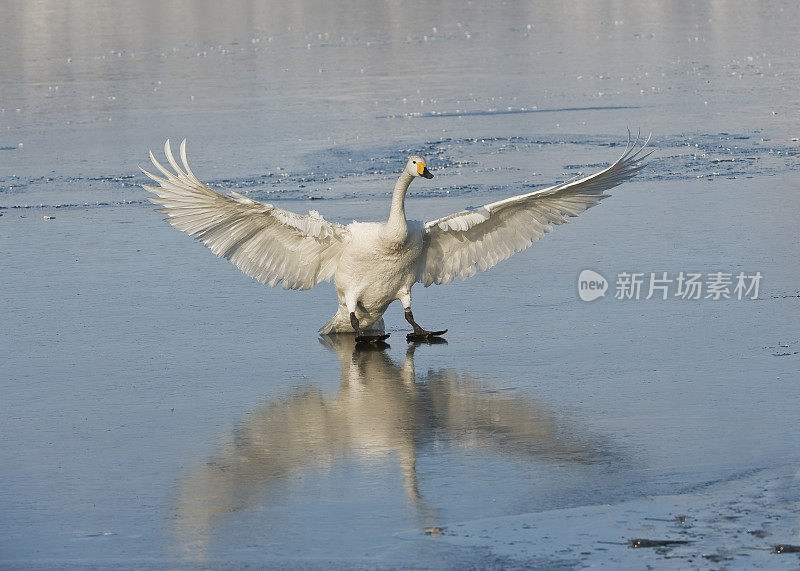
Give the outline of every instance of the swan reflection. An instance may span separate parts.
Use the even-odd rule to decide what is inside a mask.
[[[175,528],[182,551],[196,555],[204,552],[216,526],[239,510],[263,509],[287,490],[282,484],[304,472],[329,468],[338,460],[368,463],[396,459],[407,502],[421,525],[437,524],[437,498],[421,492],[417,468],[418,456],[435,457],[443,445],[480,454],[497,454],[532,460],[536,458],[576,463],[594,463],[605,454],[594,438],[581,438],[535,401],[508,390],[494,389],[464,373],[445,370],[417,374],[414,369],[415,346],[409,347],[403,364],[396,364],[382,348],[355,346],[352,335],[322,336],[320,342],[339,356],[341,363],[341,386],[337,393],[329,395],[311,384],[291,391],[286,397],[269,402],[249,414],[235,430],[234,438],[203,465],[180,481]]]

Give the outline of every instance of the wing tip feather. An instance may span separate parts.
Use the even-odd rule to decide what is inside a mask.
[[[563,224],[611,195],[605,192],[630,179],[648,165],[645,161],[656,149],[646,149],[652,140],[652,131],[642,144],[640,129],[634,139],[629,129],[625,150],[612,164],[596,173],[585,177],[580,176],[544,189],[498,201],[483,207],[489,216],[480,221],[472,215],[475,211],[467,210],[425,223],[426,245],[426,259],[417,279],[426,285],[450,283],[456,275],[465,280],[479,270],[484,270],[520,251],[554,230],[554,225]],[[512,234],[502,238],[492,238],[496,225],[481,231],[474,229],[494,215],[516,205],[524,211],[535,203],[540,206],[540,216],[517,218]],[[501,227],[509,221],[504,219],[497,222]],[[476,233],[470,239],[466,233],[471,230]],[[526,233],[520,229],[530,227]]]

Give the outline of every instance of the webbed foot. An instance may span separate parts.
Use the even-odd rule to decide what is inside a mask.
[[[422,330],[407,334],[407,341],[412,342],[421,342],[436,343],[440,341],[445,341],[439,337],[444,334],[449,330],[445,329],[440,331],[430,331]]]
[[[361,331],[359,321],[354,312],[350,312],[350,318],[351,324],[356,334],[355,339],[356,345],[363,344],[372,344],[381,343],[391,335],[389,334],[363,334]]]

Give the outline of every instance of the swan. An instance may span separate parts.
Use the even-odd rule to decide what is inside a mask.
[[[333,280],[338,298],[338,311],[320,330],[321,334],[355,333],[357,342],[379,342],[385,339],[383,315],[392,301],[399,300],[413,332],[407,335],[407,341],[432,340],[445,334],[447,330],[426,330],[415,321],[411,306],[411,291],[413,284],[447,284],[457,277],[465,279],[486,270],[531,245],[554,228],[608,197],[604,192],[633,177],[642,167],[649,138],[640,146],[629,138],[624,153],[610,166],[594,174],[457,213],[425,223],[406,219],[404,205],[407,189],[415,178],[434,178],[423,156],[411,155],[396,182],[386,223],[353,222],[347,226],[326,221],[316,210],[302,216],[230,191],[227,197],[212,190],[195,176],[187,162],[185,138],[180,145],[181,166],[175,159],[168,139],[163,150],[172,170],[165,168],[150,151],[150,160],[163,177],[139,168],[159,186],[141,185],[154,195],[147,199],[160,207],[170,224],[203,242],[215,255],[229,259],[247,275],[271,286],[281,283],[284,289],[306,290],[320,282]]]

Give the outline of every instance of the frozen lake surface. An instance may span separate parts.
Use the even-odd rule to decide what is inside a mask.
[[[658,2],[482,5],[475,3],[331,4],[313,1],[269,4],[10,3],[0,17],[0,289],[3,293],[0,386],[0,567],[197,568],[525,568],[645,568],[797,568],[800,539],[800,266],[797,261],[800,208],[800,6],[795,2],[724,4]],[[265,288],[161,220],[140,189],[149,147],[160,156],[164,139],[188,139],[189,160],[200,179],[300,213],[315,209],[334,222],[384,219],[396,176],[410,153],[423,153],[437,178],[413,182],[407,203],[408,217],[427,220],[601,169],[623,152],[627,128],[653,134],[650,165],[605,202],[509,260],[465,282],[414,290],[414,314],[424,326],[449,328],[446,344],[409,346],[400,304],[386,311],[389,348],[359,351],[348,338],[320,339],[315,332],[337,309],[330,283],[302,293]],[[729,298],[677,296],[681,272],[699,274],[704,288],[719,273],[730,274]],[[605,296],[587,303],[578,297],[578,274],[589,268],[610,282]],[[642,275],[641,295],[616,298],[622,273]],[[738,275],[760,276],[758,293],[735,291]]]

